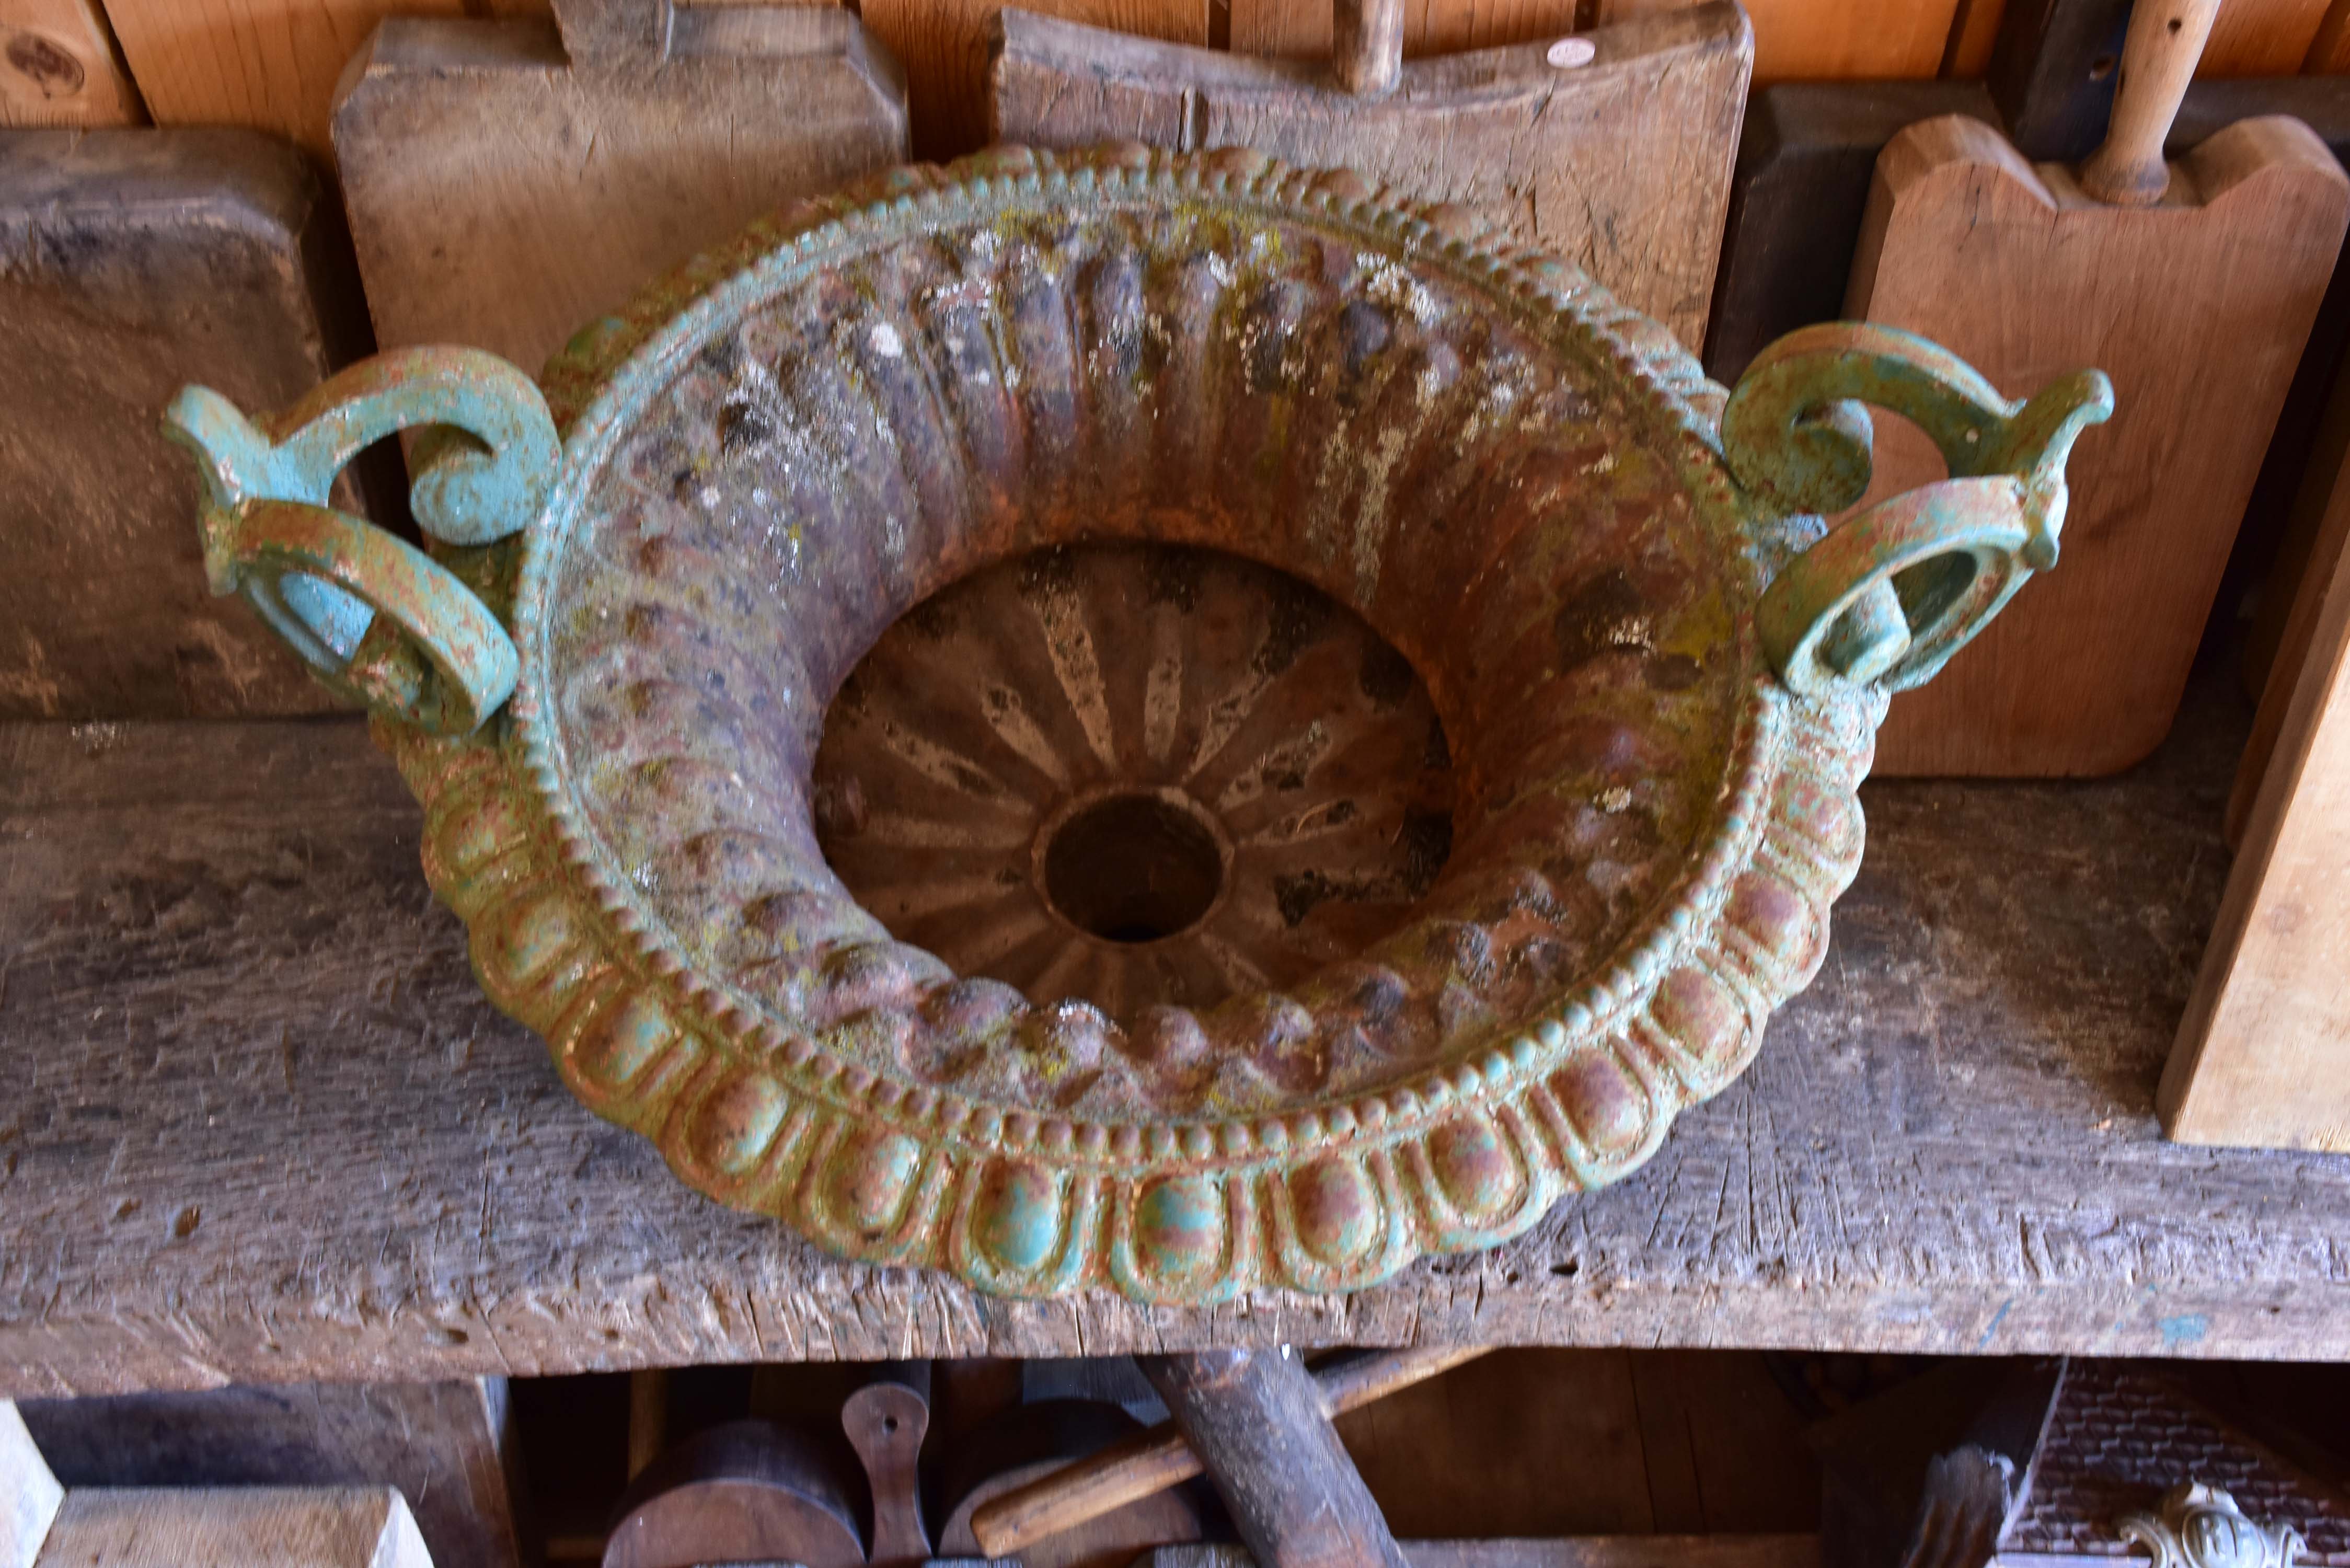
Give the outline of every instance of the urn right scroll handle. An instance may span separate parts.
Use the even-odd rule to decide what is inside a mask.
[[[1890,497],[1847,518],[1782,568],[1757,605],[1756,624],[1763,649],[1783,683],[1802,696],[1823,696],[1841,687],[1875,684],[1895,692],[1927,681],[1994,617],[2033,572],[2054,566],[2067,500],[2064,464],[2079,432],[2113,413],[2112,384],[2103,372],[2088,369],[2062,376],[2022,402],[2012,401],[1955,355],[1916,335],[1872,324],[1831,323],[1797,329],[1762,351],[1732,392],[1722,417],[1723,449],[1733,475],[1757,503],[1779,514],[1835,513],[1861,501],[1870,479],[1872,427],[1864,405],[1871,402],[1915,421],[1943,454],[1950,478]]]

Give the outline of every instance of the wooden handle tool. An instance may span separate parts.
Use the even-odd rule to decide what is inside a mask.
[[[2164,145],[2210,36],[2221,0],[2137,0],[2126,34],[2111,125],[2105,141],[2080,170],[2080,185],[2094,199],[2113,205],[2141,207],[2158,204],[2168,189],[2170,177]]]
[[[1403,0],[1334,0],[1334,30],[1333,71],[1341,88],[1360,97],[1378,98],[1393,92],[1400,82],[1403,26]]]
[[[998,1497],[973,1512],[970,1523],[980,1545],[990,1558],[1010,1557],[1035,1542],[1202,1473],[1202,1465],[1170,1421],[1107,1448],[1038,1480]],[[1435,1348],[1378,1353],[1355,1358],[1318,1372],[1315,1382],[1328,1413],[1334,1417],[1379,1399],[1485,1354],[1489,1346]]]

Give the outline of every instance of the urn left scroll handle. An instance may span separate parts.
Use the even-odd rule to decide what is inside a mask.
[[[210,388],[183,387],[164,415],[165,433],[196,456],[203,478],[200,516],[207,573],[215,594],[240,593],[326,685],[386,716],[439,733],[469,734],[507,701],[519,675],[518,653],[504,624],[454,570],[391,534],[326,504],[335,476],[366,445],[403,430],[422,428],[414,450],[411,507],[421,529],[451,546],[483,546],[524,530],[543,510],[560,462],[561,445],[540,391],[525,374],[494,355],[464,348],[420,348],[390,351],[346,369],[287,410],[255,421]]]
[[[2058,377],[2024,401],[2012,401],[1954,355],[1921,337],[1875,324],[1838,322],[1797,329],[1758,354],[1731,396],[1722,418],[1723,453],[1740,483],[1759,505],[1780,514],[1838,513],[1862,501],[1871,476],[1873,431],[1866,403],[1913,420],[1942,453],[1950,477],[1887,498],[1845,519],[1780,570],[1756,606],[1756,627],[1765,653],[1785,686],[1804,696],[1868,684],[1894,692],[1924,683],[1988,624],[2034,572],[2054,566],[2068,501],[2064,466],[2081,431],[2112,415],[2113,388],[2103,372],[2086,369]]]

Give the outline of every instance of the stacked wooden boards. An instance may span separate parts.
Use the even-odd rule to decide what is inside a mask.
[[[1880,158],[1847,297],[1847,314],[1918,331],[1953,349],[2012,395],[2068,368],[2095,363],[2114,377],[2118,415],[2076,450],[2062,566],[2033,586],[1933,683],[1897,701],[1877,742],[1880,770],[1928,774],[2089,774],[2113,772],[2142,759],[2168,731],[2241,516],[2350,220],[2350,180],[2307,127],[2279,116],[2235,123],[2168,166],[2161,151],[2217,0],[2144,0],[2133,19],[2112,135],[2082,169],[2033,165],[1986,124],[1959,116],[1926,121],[1897,135]],[[1877,490],[1888,493],[1934,477],[1939,465],[1914,442],[1880,441]]]
[[[1751,31],[1735,4],[1714,2],[1555,40],[1415,61],[1400,61],[1400,5],[1372,69],[1384,87],[1369,92],[1350,89],[1337,70],[1130,38],[1010,9],[1003,12],[991,70],[994,136],[1051,148],[1125,137],[1182,151],[1244,145],[1301,166],[1347,166],[1424,200],[1468,206],[1520,241],[1575,259],[1631,306],[1661,321],[1691,347],[1702,342],[1752,47]]]

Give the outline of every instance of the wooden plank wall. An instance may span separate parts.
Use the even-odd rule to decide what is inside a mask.
[[[0,0],[0,125],[231,124],[260,127],[294,139],[331,162],[326,116],[345,61],[385,15],[546,16],[551,0]],[[1970,78],[1983,73],[2005,0],[1745,0],[1756,28],[1756,85],[1788,79]],[[983,131],[982,77],[989,18],[1001,0],[860,0],[863,17],[907,67],[918,152],[947,156],[975,146]],[[1330,8],[1317,0],[1025,0],[1029,9],[1156,37],[1282,57],[1318,58],[1330,46]],[[2203,65],[2208,76],[2350,73],[2350,0],[2230,0],[2220,15]],[[1689,0],[1407,0],[1407,54],[1440,54],[1516,42],[1692,3]],[[742,4],[746,0],[683,0],[688,4]]]

